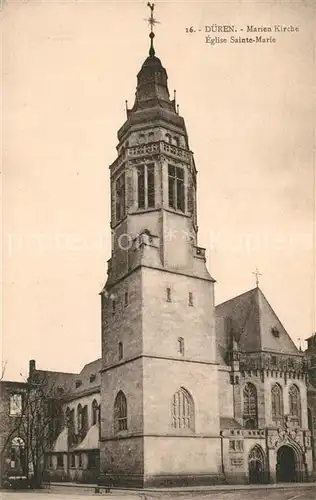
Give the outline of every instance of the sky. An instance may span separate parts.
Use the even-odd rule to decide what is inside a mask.
[[[125,99],[132,107],[136,88],[136,76],[148,53],[149,46],[146,1],[7,0],[2,2],[2,53],[3,199],[2,236],[3,242],[2,359],[7,363],[5,379],[19,379],[27,373],[29,359],[35,359],[41,369],[79,372],[84,364],[101,356],[100,293],[106,278],[107,261],[110,257],[109,166],[116,158],[117,131],[125,121]],[[156,2],[156,53],[167,70],[170,94],[176,89],[180,112],[185,120],[198,172],[198,207],[199,245],[206,248],[208,269],[216,280],[216,304],[255,287],[254,269],[260,269],[260,287],[296,344],[315,332],[315,129],[315,2],[302,0],[294,2],[232,1]],[[259,33],[275,37],[277,42],[264,44],[206,43],[205,26],[235,24],[239,35],[247,25],[264,26],[298,26],[299,32]],[[213,32],[212,36],[231,36]]]

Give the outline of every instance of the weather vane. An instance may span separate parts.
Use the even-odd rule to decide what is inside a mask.
[[[254,275],[255,275],[256,281],[256,287],[259,287],[259,276],[263,276],[262,275],[259,271],[257,266],[255,272],[251,273]]]
[[[149,36],[151,40],[151,44],[149,53],[151,57],[155,55],[155,51],[153,45],[153,40],[155,36],[154,30],[154,26],[160,23],[154,17],[154,12],[155,4],[153,3],[148,2],[147,5],[150,9],[151,12],[149,17],[145,19],[150,27],[151,30]]]

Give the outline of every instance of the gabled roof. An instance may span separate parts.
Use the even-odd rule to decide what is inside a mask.
[[[228,347],[231,334],[239,344],[240,349],[245,352],[258,351],[264,351],[295,355],[301,354],[288,334],[276,314],[273,310],[260,288],[255,288],[216,306],[216,311],[218,334],[219,342]]]
[[[85,365],[79,374],[74,376],[71,391],[74,395],[78,395],[84,392],[89,391],[94,389],[97,390],[100,386],[101,380],[100,376],[101,364],[101,358],[100,358]]]
[[[97,359],[85,365],[79,373],[68,373],[53,371],[36,369],[33,376],[37,379],[47,382],[47,386],[57,391],[60,389],[67,399],[73,399],[88,393],[98,392],[100,385],[100,379],[101,359]]]

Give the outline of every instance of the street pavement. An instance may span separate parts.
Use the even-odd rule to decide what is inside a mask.
[[[113,490],[109,493],[95,494],[92,488],[52,487],[51,489],[35,491],[0,491],[0,500],[48,500],[50,495],[52,500],[74,500],[75,496],[78,496],[84,500],[94,500],[99,497],[111,500],[183,500],[187,499],[198,500],[316,500],[316,484],[312,485],[305,485],[298,485],[279,487],[275,488],[272,486],[258,488],[249,486],[246,490],[241,487],[236,487],[236,489],[218,490],[213,489],[205,490],[200,489],[196,490],[185,491],[184,489],[175,491],[151,491],[147,492],[120,490]]]

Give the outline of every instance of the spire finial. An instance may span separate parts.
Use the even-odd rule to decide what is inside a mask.
[[[150,12],[150,16],[147,20],[149,25],[151,29],[149,36],[151,40],[150,48],[149,53],[150,56],[154,56],[155,54],[155,50],[153,44],[153,40],[155,36],[154,29],[155,24],[159,23],[158,22],[154,17],[153,13],[154,13],[155,4],[153,3],[148,2],[147,5],[150,9],[151,13]]]
[[[256,281],[256,286],[258,289],[259,285],[259,276],[263,276],[262,275],[259,271],[257,266],[255,272],[251,273],[255,275]]]

